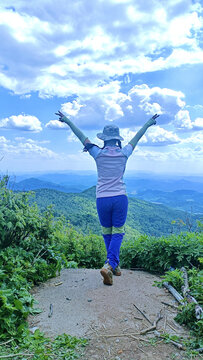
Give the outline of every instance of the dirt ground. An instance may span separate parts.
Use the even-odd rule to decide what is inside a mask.
[[[140,335],[142,330],[150,327],[160,310],[163,318],[157,323],[157,330],[185,337],[189,336],[189,332],[174,321],[176,310],[172,307],[162,303],[177,305],[172,296],[163,289],[153,286],[155,280],[161,280],[157,277],[146,272],[123,270],[121,277],[114,277],[114,286],[107,286],[103,284],[99,270],[89,269],[64,269],[59,277],[50,280],[33,289],[32,293],[38,302],[37,307],[43,310],[40,314],[30,317],[28,321],[31,330],[38,328],[51,338],[64,333],[80,337],[88,338],[88,344],[79,358],[85,360],[126,360],[143,360],[186,359],[186,353],[171,344],[167,344],[160,340],[154,345],[155,336],[153,331]],[[53,309],[50,317],[50,309]]]

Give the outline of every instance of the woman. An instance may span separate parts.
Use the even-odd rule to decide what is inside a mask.
[[[103,277],[103,283],[107,285],[113,285],[113,274],[120,277],[121,273],[119,265],[119,258],[120,248],[124,234],[124,225],[127,217],[128,199],[126,193],[125,185],[123,181],[123,177],[125,170],[127,159],[132,153],[139,140],[144,134],[149,127],[156,124],[156,119],[159,115],[156,114],[151,118],[144,125],[124,148],[121,147],[121,142],[123,139],[119,133],[119,128],[115,125],[109,125],[105,126],[102,133],[97,134],[98,138],[104,141],[104,147],[100,148],[96,145],[91,143],[89,139],[65,116],[62,112],[58,111],[59,121],[66,123],[72,130],[85,147],[83,151],[88,151],[91,156],[95,159],[98,173],[98,178],[96,194],[97,208],[99,219],[102,227],[102,231],[107,253],[107,258],[105,263],[100,272]]]

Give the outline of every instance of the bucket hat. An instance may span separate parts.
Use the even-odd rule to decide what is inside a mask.
[[[106,125],[103,130],[103,133],[98,133],[97,136],[100,139],[104,141],[115,139],[120,140],[124,140],[120,135],[118,126],[114,125]]]

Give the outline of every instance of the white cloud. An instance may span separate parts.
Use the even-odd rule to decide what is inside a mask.
[[[143,136],[138,143],[138,146],[166,146],[172,144],[177,144],[181,142],[181,140],[176,134],[171,131],[166,130],[157,125],[149,128]],[[131,130],[127,128],[125,129],[121,129],[121,135],[124,139],[124,144],[128,143],[136,134],[137,131],[131,131]]]
[[[67,124],[63,123],[58,120],[51,120],[44,126],[47,128],[53,130],[62,130],[66,129],[67,130],[69,128]]]
[[[181,140],[176,134],[171,131],[166,130],[162,128],[159,126],[154,126],[156,127],[152,127],[146,132],[144,140],[140,142],[140,145],[157,146],[163,146],[180,143],[182,141]]]
[[[68,142],[74,142],[72,143],[79,142],[80,144],[80,140],[71,132],[69,136],[67,138]]]
[[[56,153],[49,149],[45,147],[39,145],[38,142],[31,139],[26,139],[20,138],[19,141],[10,141],[3,137],[1,137],[0,140],[0,150],[2,155],[3,153],[5,160],[6,160],[8,156],[12,156],[12,159],[15,159],[15,157],[24,157],[32,159],[34,157],[39,157],[40,160],[42,158],[47,159],[55,159],[59,156]],[[4,138],[2,142],[1,138]]]
[[[56,3],[47,0],[43,1],[28,2],[17,0],[15,4],[15,11],[6,8],[2,1],[0,10],[1,42],[0,61],[3,66],[0,78],[0,84],[18,94],[28,94],[32,91],[38,91],[41,97],[52,96],[68,96],[73,94],[84,95],[91,90],[94,91],[97,87],[99,82],[120,75],[128,73],[143,73],[147,71],[154,71],[178,66],[182,64],[203,63],[203,51],[199,43],[202,27],[201,7],[189,0],[185,1],[179,1],[169,0],[163,4],[159,1],[149,2],[144,6],[142,0],[136,2],[128,0],[111,1],[89,0],[88,5],[80,0],[76,0],[68,6],[66,0],[60,0]],[[162,56],[164,48],[170,49],[171,54]]]
[[[61,105],[62,112],[63,112],[68,116],[76,116],[80,110],[84,105],[79,104],[75,99],[73,102],[68,102]]]
[[[188,110],[180,110],[175,116],[173,123],[179,130],[199,130],[203,129],[203,118],[197,118],[193,121],[191,120],[190,115]]]
[[[0,136],[0,144],[10,143],[9,142],[9,140],[4,137],[5,136]]]
[[[104,126],[106,122],[115,121],[121,128],[126,126],[133,127],[139,125],[143,125],[147,119],[156,113],[162,115],[157,119],[158,124],[166,124],[174,118],[178,111],[185,106],[184,95],[182,92],[165,88],[155,87],[150,88],[148,85],[144,84],[132,87],[127,94],[122,93],[119,82],[115,81],[105,85],[99,86],[95,92],[88,92],[76,100],[74,100],[73,108],[71,108],[71,103],[69,102],[62,105],[62,109],[67,115],[71,113],[74,118],[74,122],[81,127],[89,129],[91,128],[98,129]]]
[[[203,118],[196,118],[193,123],[193,129],[197,129],[198,130],[203,129]]]
[[[19,130],[36,132],[40,132],[42,129],[41,123],[37,117],[29,115],[21,115],[15,116],[17,115],[12,115],[12,116],[0,120],[0,128],[9,129],[15,129]]]

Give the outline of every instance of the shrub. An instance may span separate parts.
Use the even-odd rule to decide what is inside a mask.
[[[162,273],[171,267],[175,268],[179,268],[183,266],[201,266],[199,258],[202,256],[203,250],[203,233],[182,233],[178,235],[171,235],[167,237],[156,238],[145,235],[142,235],[130,241],[123,242],[121,249],[121,256],[120,254],[121,264],[123,267],[132,268],[140,267],[149,271],[155,271]]]

